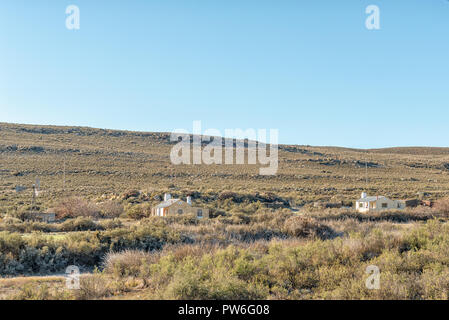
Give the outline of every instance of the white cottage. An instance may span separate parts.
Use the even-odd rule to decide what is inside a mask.
[[[192,206],[192,201],[191,197],[187,197],[186,202],[180,199],[172,199],[170,194],[164,194],[164,201],[152,209],[152,216],[159,216],[163,217],[167,216],[185,214],[194,214],[198,219],[207,218],[209,217],[209,209],[205,208],[195,207]]]
[[[406,205],[405,201],[401,200],[392,200],[386,197],[382,196],[369,196],[368,197],[366,193],[362,193],[361,198],[356,201],[356,208],[358,212],[364,213],[372,211],[390,210],[394,209],[398,210],[405,209]]]

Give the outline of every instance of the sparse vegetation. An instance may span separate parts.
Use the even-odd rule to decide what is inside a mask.
[[[446,199],[441,199],[437,200],[434,207],[436,211],[440,213],[449,215],[449,198],[444,198]]]
[[[408,149],[362,150],[301,146],[280,146],[280,172],[274,177],[257,175],[257,166],[174,166],[169,161],[169,134],[125,132],[85,128],[48,127],[0,124],[2,139],[0,146],[0,264],[0,299],[102,299],[119,298],[142,299],[447,299],[449,284],[448,173],[449,149]],[[361,214],[350,207],[361,191],[404,199],[416,198],[434,204],[432,208],[420,206],[406,210]],[[198,220],[195,216],[183,215],[164,218],[150,216],[150,208],[160,202],[165,192],[181,198],[191,196],[195,204],[209,209],[211,219]],[[81,290],[73,291],[65,289],[63,277],[47,277],[52,274],[62,274],[68,265],[77,265],[86,273],[81,280]],[[381,271],[381,290],[368,290],[365,286],[367,265],[377,265]],[[30,186],[37,175],[41,178],[42,191],[37,199],[36,208],[31,208]],[[30,213],[47,211],[56,213],[58,221],[49,223],[30,220]],[[63,189],[63,158],[67,157],[65,189]],[[366,191],[365,162],[368,166],[369,189]],[[16,192],[16,185],[29,189]]]

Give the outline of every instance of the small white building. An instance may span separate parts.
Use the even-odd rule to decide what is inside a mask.
[[[198,219],[207,218],[209,217],[209,209],[205,208],[195,207],[192,206],[192,198],[187,196],[186,202],[180,199],[172,199],[170,194],[164,194],[164,201],[152,209],[152,216],[159,216],[163,217],[168,216],[184,214],[194,214]]]
[[[392,200],[386,197],[382,196],[369,196],[368,197],[366,193],[362,193],[361,198],[356,201],[356,208],[358,212],[364,213],[372,211],[377,211],[390,210],[394,209],[399,210],[405,209],[406,205],[405,201],[401,200]]]

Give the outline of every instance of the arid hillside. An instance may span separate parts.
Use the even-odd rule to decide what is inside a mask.
[[[354,201],[364,189],[371,195],[379,194],[404,199],[420,197],[435,199],[449,195],[449,148],[396,148],[369,150],[360,150],[343,148],[284,145],[279,146],[279,170],[276,176],[262,176],[258,174],[259,165],[173,165],[170,161],[170,151],[173,145],[169,133],[155,133],[120,131],[88,128],[26,125],[0,123],[0,210],[4,212],[17,206],[30,204],[31,189],[36,177],[40,178],[42,191],[37,201],[44,207],[48,207],[53,199],[69,195],[89,197],[113,197],[129,190],[158,191],[169,190],[173,192],[187,190],[201,192],[273,193],[297,206],[310,204],[319,200],[329,202]],[[16,185],[28,188],[21,192],[16,192]],[[65,191],[64,187],[64,165],[65,169]]]
[[[448,258],[449,175],[449,149],[437,148],[397,148],[377,150],[357,150],[344,148],[279,145],[279,171],[275,176],[259,176],[259,165],[173,165],[170,161],[171,144],[168,133],[143,133],[84,128],[0,124],[0,279],[0,299],[377,299],[446,299],[449,280]],[[351,207],[362,191],[402,199],[438,200],[432,209],[427,206],[359,214]],[[164,217],[151,216],[151,210],[167,192],[178,198],[190,196],[195,206],[209,209],[209,219],[200,219],[187,213]],[[77,266],[83,273],[79,290],[68,289],[62,276],[68,266]],[[365,284],[367,266],[377,265],[383,275],[380,290],[368,290]],[[33,216],[48,209],[57,215],[54,222],[36,221]],[[40,192],[32,206],[32,185],[40,178]]]

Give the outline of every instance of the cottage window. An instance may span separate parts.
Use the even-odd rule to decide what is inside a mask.
[[[382,208],[388,208],[388,204],[386,203],[382,203]]]
[[[178,214],[182,214],[183,212],[183,210],[182,209],[178,209]]]
[[[203,216],[203,214],[202,209],[198,209],[197,213],[197,217],[200,218],[204,217]]]

